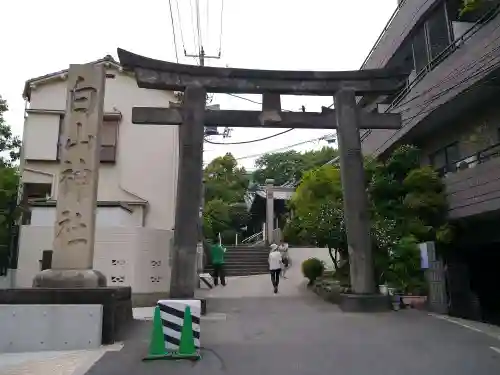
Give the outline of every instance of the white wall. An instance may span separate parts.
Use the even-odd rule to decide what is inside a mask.
[[[116,164],[102,164],[100,169],[98,201],[126,201],[131,202],[145,200],[149,203],[145,224],[149,228],[170,230],[174,225],[175,197],[178,165],[178,130],[176,126],[160,126],[134,125],[131,121],[132,106],[158,106],[167,107],[170,101],[176,101],[172,92],[149,90],[138,88],[134,77],[127,73],[120,73],[115,69],[109,69],[109,72],[115,74],[115,79],[106,79],[105,112],[121,111],[123,117],[118,130],[117,155]],[[49,125],[40,121],[40,115],[30,114],[25,124],[26,133],[23,157],[35,156],[39,159],[54,155],[57,139],[54,129],[55,124]],[[43,84],[38,84],[31,93],[30,109],[65,110],[67,81],[56,80]],[[57,181],[58,167],[57,162],[33,161],[22,163],[22,167],[53,175]],[[23,182],[32,182],[33,172],[23,172]],[[37,123],[51,130],[42,136],[42,129],[37,129]],[[57,187],[53,188],[56,195]]]
[[[172,231],[135,227],[97,227],[96,232],[94,260],[94,268],[102,272],[107,278],[109,286],[131,286],[133,294],[146,293],[168,292],[170,283],[170,247],[172,235]],[[19,265],[16,275],[16,287],[31,287],[34,276],[39,272],[41,259],[43,250],[52,248],[53,226],[36,226],[30,225],[21,227],[19,261]]]
[[[96,214],[96,227],[138,227],[142,226],[142,207],[134,206],[131,212],[120,207],[97,207]],[[56,207],[45,207],[37,206],[31,208],[31,226],[51,226],[55,223],[56,217]]]
[[[60,116],[55,114],[30,114],[25,122],[24,129],[23,157],[26,159],[32,159],[53,161],[57,160],[57,141],[59,136]]]

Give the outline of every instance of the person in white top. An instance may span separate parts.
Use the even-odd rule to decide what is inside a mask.
[[[278,290],[280,275],[283,265],[282,256],[276,244],[271,244],[271,251],[269,255],[269,266],[271,277],[272,284],[274,288],[274,294],[278,293]]]

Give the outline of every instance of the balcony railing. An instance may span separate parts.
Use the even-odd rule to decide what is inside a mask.
[[[473,168],[478,165],[486,162],[492,159],[499,158],[500,156],[500,142],[490,146],[470,155],[450,164],[437,169],[436,170],[439,175],[443,177],[449,174],[468,169]]]
[[[469,39],[479,31],[486,24],[497,16],[500,12],[500,5],[497,5],[489,10],[472,25],[463,35],[451,42],[451,44],[433,59],[416,75],[414,79],[405,86],[394,99],[385,112],[389,112],[400,104],[412,89],[422,80],[424,76],[432,70],[455,51],[459,48]]]

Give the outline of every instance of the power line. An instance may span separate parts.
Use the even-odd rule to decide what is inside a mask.
[[[199,44],[197,44],[196,37],[196,33],[193,8],[192,0],[190,0],[190,8],[191,24],[193,40],[195,50],[200,51]]]
[[[206,33],[207,39],[208,39],[210,32],[210,27],[209,29],[210,23],[210,14],[209,9],[210,11],[210,5],[209,7],[210,0],[206,0]]]
[[[260,153],[259,154],[247,155],[242,157],[238,157],[234,159],[237,160],[241,160],[253,158],[262,156],[262,155],[283,151],[285,151],[291,148],[318,141],[325,140],[333,135],[326,135],[321,137],[316,138],[290,145]]]
[[[169,5],[171,21],[172,30],[174,45],[176,60],[177,63],[179,63],[178,53],[177,50],[177,46],[175,30],[173,14],[172,9],[172,0],[169,0]]]
[[[220,19],[221,17],[220,26],[219,45],[219,53],[218,51],[219,56],[221,56],[222,48],[222,44],[223,26],[223,18],[224,4],[224,0],[222,0],[221,6],[221,10]]]
[[[199,0],[195,0],[196,12],[196,21],[198,37],[199,50],[200,52],[203,48],[203,44],[202,33],[200,23],[200,13]]]
[[[179,27],[181,36],[181,40],[183,45],[184,54],[186,55],[186,48],[183,34],[182,23],[181,17],[179,9],[178,0],[175,0],[177,12],[178,17],[179,21]]]
[[[237,142],[225,143],[214,142],[210,141],[205,138],[205,142],[216,145],[233,145],[246,144],[258,142],[270,139],[287,133],[293,131],[291,130],[295,130],[295,128],[291,128],[276,134],[262,138],[248,141]]]
[[[282,132],[266,137],[259,139],[248,141],[229,143],[218,143],[209,141],[205,139],[206,142],[218,145],[231,145],[244,144],[257,142],[262,141],[273,138],[280,135],[285,134],[293,130],[295,130],[295,128],[291,128]],[[230,93],[226,94],[243,100],[248,101],[255,104],[262,105],[262,103],[251,99],[234,94]],[[282,111],[289,112],[293,112],[295,111],[287,110],[286,109]],[[332,107],[334,103],[332,103],[328,108]],[[304,106],[301,107],[305,108]]]

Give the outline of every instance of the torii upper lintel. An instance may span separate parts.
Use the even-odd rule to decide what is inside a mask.
[[[149,58],[118,48],[118,54],[121,65],[127,70],[134,71],[138,85],[142,88],[183,91],[187,86],[203,86],[208,92],[223,93],[251,93],[255,94],[272,93],[287,95],[306,95],[331,96],[341,89],[349,89],[355,91],[356,95],[373,94],[390,94],[402,87],[407,74],[400,71],[385,69],[350,71],[282,71],[205,67],[173,63]]]

